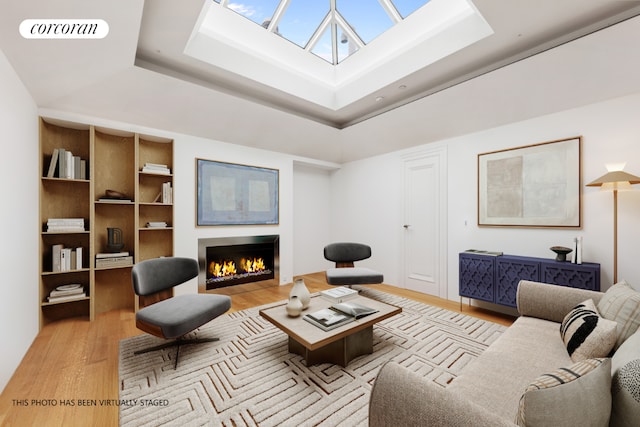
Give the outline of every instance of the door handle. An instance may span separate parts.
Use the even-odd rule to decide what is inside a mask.
[[[407,229],[412,225],[408,224],[405,224],[402,226],[406,229]]]

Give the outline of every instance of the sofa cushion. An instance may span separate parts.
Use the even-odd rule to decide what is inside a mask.
[[[618,322],[618,337],[614,348],[616,349],[640,327],[640,293],[632,288],[626,281],[623,280],[607,290],[597,306],[599,312],[604,318]]]
[[[579,361],[591,358],[600,357],[606,357],[610,352],[616,342],[617,336],[617,323],[613,321],[602,318],[597,310],[593,300],[589,299],[573,308],[565,317],[560,328],[560,333],[567,350],[573,361]]]
[[[609,425],[623,427],[632,426],[636,427],[640,418],[640,329],[625,341],[618,349],[612,358],[612,402],[611,421]]]
[[[560,427],[565,426],[608,426],[611,407],[611,396],[610,392],[611,382],[611,360],[606,358],[583,360],[565,368],[561,368],[540,376],[531,383],[525,390],[520,400],[518,414],[515,421],[520,426]]]
[[[521,316],[493,343],[476,359],[466,366],[460,375],[447,387],[450,391],[470,400],[491,412],[508,420],[514,420],[518,410],[518,403],[523,391],[532,380],[552,368],[571,365],[572,361],[569,356],[558,332],[559,323],[531,317]]]

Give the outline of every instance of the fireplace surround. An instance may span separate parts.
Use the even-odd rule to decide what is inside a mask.
[[[199,292],[206,292],[221,289],[240,288],[244,285],[275,286],[279,285],[279,235],[264,235],[262,236],[242,236],[198,239],[198,253],[199,271],[198,284]]]

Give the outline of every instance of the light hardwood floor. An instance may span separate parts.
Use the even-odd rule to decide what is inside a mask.
[[[5,388],[0,399],[0,426],[118,426],[118,406],[107,406],[108,401],[118,401],[118,343],[121,339],[142,334],[135,326],[134,313],[126,310],[117,310],[98,315],[94,322],[78,319],[70,319],[47,325],[37,336],[22,362]],[[292,286],[291,285],[265,288],[232,296],[231,312],[286,299]],[[370,287],[407,298],[459,312],[461,307],[458,303],[383,284]],[[514,321],[512,317],[464,305],[463,313],[509,326]],[[314,292],[329,288],[324,279],[324,272],[302,276],[310,291]]]

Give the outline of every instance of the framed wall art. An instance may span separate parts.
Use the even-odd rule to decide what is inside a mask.
[[[197,226],[235,225],[278,224],[279,220],[279,171],[274,169],[200,159],[196,159],[197,179]]]
[[[581,146],[582,136],[503,150],[478,154],[478,226],[547,227],[558,227],[579,228],[581,224]]]

